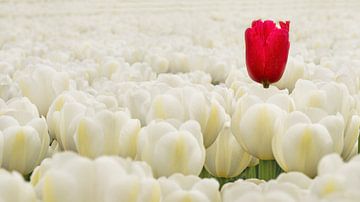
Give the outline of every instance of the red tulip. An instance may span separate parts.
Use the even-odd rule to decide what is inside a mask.
[[[245,33],[246,55],[246,60],[247,70],[249,75],[253,80],[257,82],[262,83],[265,88],[269,87],[269,84],[279,81],[284,72],[288,56],[289,49],[290,45],[289,38],[289,29],[290,23],[289,21],[283,22],[279,21],[280,28],[276,27],[276,25],[273,21],[269,20],[264,21],[258,20],[252,22],[252,27],[247,29]]]

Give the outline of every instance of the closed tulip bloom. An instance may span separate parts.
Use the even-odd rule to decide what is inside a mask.
[[[135,201],[140,202],[145,201],[160,201],[161,196],[159,183],[152,176],[151,168],[145,162],[136,162],[118,157],[102,157],[92,160],[80,156],[71,152],[57,153],[50,159],[44,160],[40,166],[36,168],[31,178],[31,183],[35,188],[38,198],[45,202],[65,202],[69,201],[86,202],[105,202],[128,201]]]
[[[312,181],[314,181],[312,185],[309,189],[310,193],[315,197],[316,201],[360,201],[360,196],[358,191],[358,187],[360,186],[359,178],[360,176],[358,171],[360,168],[360,158],[359,154],[348,162],[344,163],[341,157],[337,154],[330,154],[321,159],[318,168],[318,176]]]
[[[206,159],[205,166],[207,171],[214,176],[228,178],[238,176],[249,164],[252,159],[251,155],[244,151],[231,132],[230,125],[228,121],[224,126],[216,140],[206,151]]]
[[[277,106],[273,104],[265,103],[260,103],[249,106],[251,107],[238,106],[238,110],[243,111],[233,115],[232,122],[232,130],[237,140],[241,145],[244,149],[247,152],[253,156],[262,160],[273,160],[274,158],[272,150],[272,139],[276,132],[275,123],[281,120],[284,116],[286,112]],[[244,106],[248,103],[243,103]],[[244,107],[244,109],[240,108]]]
[[[11,99],[6,102],[1,99],[0,100],[0,114],[2,115],[6,115],[11,116],[17,120],[20,124],[25,124],[35,118],[39,118],[39,113],[36,107],[33,103],[31,103],[29,99],[25,97],[17,97]]]
[[[44,66],[35,69],[34,72],[29,75],[18,77],[17,81],[21,90],[22,94],[30,99],[37,107],[41,115],[45,116],[47,113],[50,105],[57,95],[66,90],[70,89],[70,81],[69,76],[65,73],[58,72],[52,68]]]
[[[341,154],[343,147],[343,142],[344,122],[341,116],[329,116],[325,117],[316,123],[312,123],[306,115],[300,112],[296,111],[287,116],[283,123],[276,127],[280,128],[274,137],[273,142],[273,151],[275,158],[280,166],[285,171],[298,171],[304,173],[310,177],[314,177],[317,172],[317,167],[321,158],[327,154],[334,152]]]
[[[163,121],[153,122],[140,130],[138,142],[137,159],[145,161],[153,168],[154,174],[156,176],[169,176],[177,172],[189,175],[190,174],[199,175],[203,167],[205,160],[205,149],[203,145],[203,140],[199,124],[195,121],[191,120],[184,123],[178,127],[178,128],[168,122]]]
[[[167,178],[163,177],[158,179],[161,187],[162,201],[167,202],[181,202],[185,201],[194,202],[221,202],[219,190],[219,183],[214,179],[202,179],[197,176],[189,175],[186,176],[178,173],[174,174]]]
[[[188,98],[189,119],[196,120],[200,124],[202,132],[204,139],[204,146],[207,148],[214,143],[226,120],[226,113],[224,107],[215,99],[210,100],[200,93],[196,93],[198,94],[194,94]]]
[[[222,200],[224,202],[240,201],[244,201],[248,202],[253,201],[257,202],[270,201],[288,202],[290,201],[294,202],[299,201],[303,201],[304,194],[300,188],[296,186],[289,183],[278,183],[275,181],[271,181],[264,183],[256,184],[248,180],[246,181],[240,179],[233,183],[229,183],[225,184],[221,190]]]
[[[184,107],[182,104],[175,96],[167,94],[163,94],[165,95],[157,95],[153,100],[151,106],[147,115],[147,123],[149,123],[153,120],[174,120],[183,121],[185,117],[184,116]]]
[[[3,154],[0,158],[1,167],[5,168],[8,170],[15,170],[19,172],[24,175],[31,173],[36,166],[45,158],[48,151],[49,143],[49,137],[46,122],[44,118],[36,118],[32,120],[25,125],[20,125],[17,120],[12,117],[8,116],[0,116],[0,155]]]
[[[77,151],[82,155],[93,158],[102,155],[120,155],[126,157],[135,157],[137,144],[138,133],[141,127],[140,121],[136,119],[132,119],[128,113],[121,111],[113,112],[108,110],[104,110],[97,113],[94,117],[90,116],[84,116],[75,121],[78,121],[74,135],[74,138]]]
[[[20,90],[17,84],[13,81],[9,75],[1,74],[0,75],[0,98],[6,100],[8,100],[14,97],[20,96],[21,95]]]
[[[3,202],[36,202],[38,201],[33,187],[29,184],[25,182],[21,175],[20,175],[16,172],[9,173],[8,171],[1,169],[0,170],[0,201]]]
[[[290,22],[279,22],[281,28],[278,28],[274,22],[270,20],[262,21],[258,20],[252,22],[252,27],[247,29],[245,33],[246,59],[246,63],[249,76],[255,81],[259,83],[262,83],[264,87],[268,87],[270,83],[274,83],[280,79],[284,72],[288,56],[290,46],[289,37],[289,30]]]

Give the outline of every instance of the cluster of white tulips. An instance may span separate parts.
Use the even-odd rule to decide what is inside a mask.
[[[167,177],[154,178],[151,167],[144,162],[112,156],[104,156],[92,160],[78,155],[72,152],[57,153],[50,159],[46,159],[34,171],[29,182],[25,182],[18,173],[12,173],[0,169],[0,200],[5,201],[25,201],[34,202],[38,200],[46,202],[51,201],[61,202],[66,201],[92,202],[103,201],[107,202],[118,201],[206,201],[210,202],[255,201],[292,201],[297,202],[314,201],[358,201],[360,196],[358,192],[360,160],[358,155],[345,164],[338,154],[331,154],[326,156],[320,161],[318,169],[318,176],[312,179],[300,172],[283,173],[276,178],[267,182],[257,179],[238,180],[226,184],[219,190],[219,183],[215,179],[207,178],[202,179],[195,175],[184,175],[180,173],[176,173]]]
[[[302,4],[295,0],[245,1],[186,1],[182,2],[158,0],[143,1],[57,1],[21,0],[16,2],[0,1],[0,202],[45,202],[188,201],[228,202],[239,201],[360,201],[360,195],[357,190],[360,185],[360,156],[358,152],[360,121],[360,29],[354,25],[360,20],[358,0],[329,0],[325,5],[321,0],[307,1]],[[251,80],[245,68],[244,31],[254,19],[291,20],[290,42],[291,46],[286,68],[281,79],[266,89]]]

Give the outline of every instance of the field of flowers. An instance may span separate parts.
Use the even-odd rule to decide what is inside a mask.
[[[192,0],[179,1],[175,0],[88,0],[5,0],[0,2],[0,202],[125,202],[129,201],[196,202],[261,202],[265,201],[288,202],[353,202],[360,201],[360,158],[358,146],[360,119],[360,0]],[[251,66],[260,62],[258,49],[252,50],[253,58],[247,56],[254,44],[245,44],[245,30],[252,26],[252,21],[259,20],[290,21],[290,25],[282,23],[280,28],[289,30],[290,47],[284,73],[279,81],[268,80],[264,83]],[[280,64],[276,50],[282,51],[280,44],[269,52],[275,64]]]

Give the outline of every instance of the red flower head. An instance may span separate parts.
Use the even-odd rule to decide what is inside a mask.
[[[276,25],[273,21],[269,20],[264,21],[258,20],[252,22],[252,27],[247,29],[245,33],[246,55],[246,60],[247,70],[250,77],[255,81],[263,84],[264,87],[268,87],[270,83],[274,83],[280,79],[284,72],[288,56],[289,49],[290,45],[289,38],[289,29],[290,23],[289,21],[283,22],[279,21],[280,28],[276,27]]]

